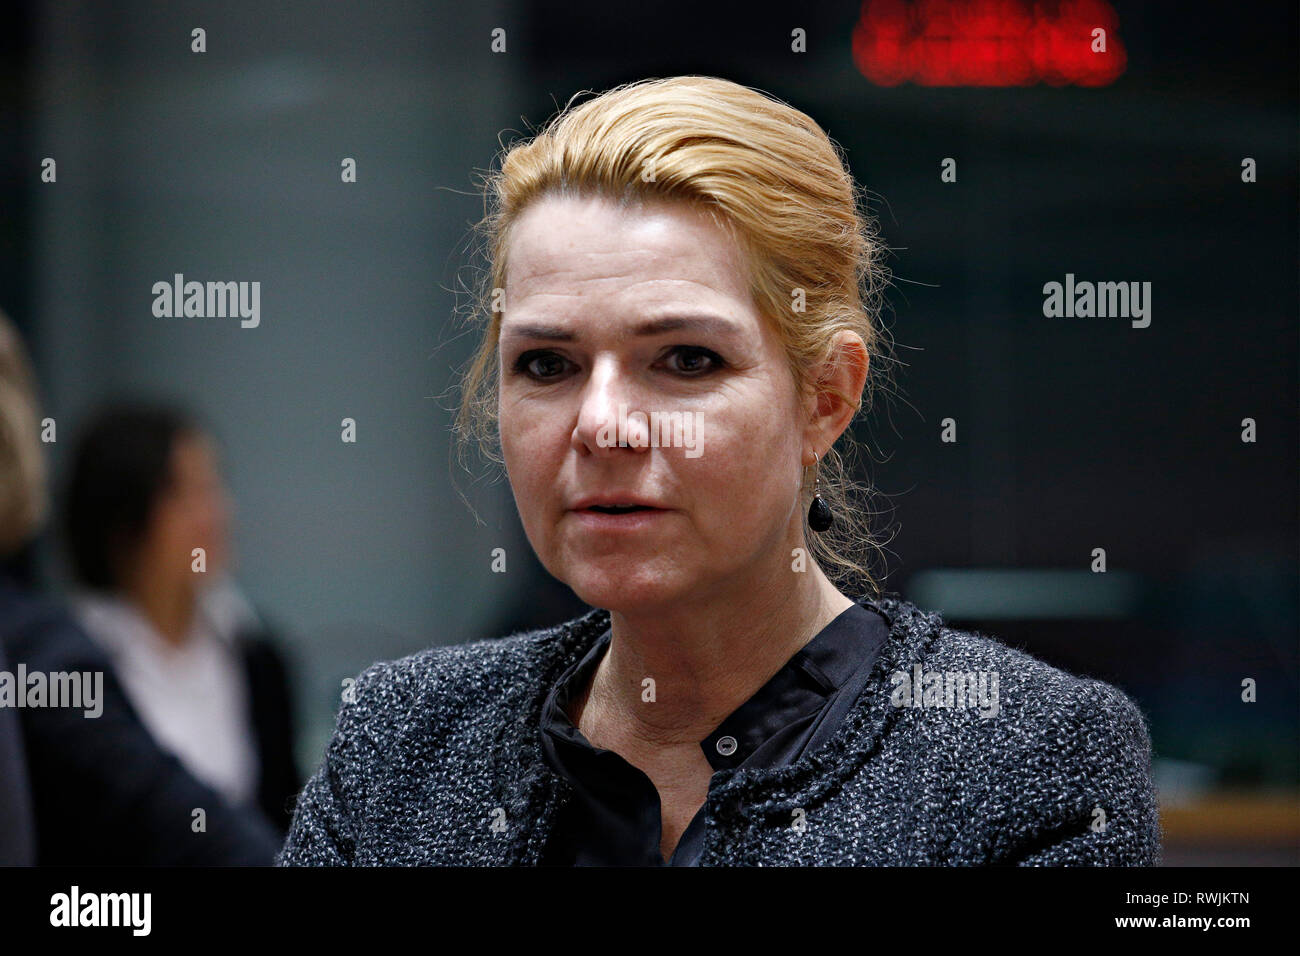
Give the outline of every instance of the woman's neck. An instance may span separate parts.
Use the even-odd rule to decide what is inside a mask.
[[[127,588],[127,597],[136,606],[164,640],[174,646],[182,646],[189,638],[197,603],[195,591],[182,582],[164,583],[153,577],[147,584],[139,582]]]
[[[839,592],[814,563],[807,574],[793,574],[797,586],[791,591],[789,567],[779,567],[773,582],[748,582],[729,593],[715,590],[697,602],[675,603],[669,614],[660,609],[641,615],[618,611],[611,614],[612,641],[576,707],[580,728],[595,745],[610,749],[666,746],[702,740],[771,678],[797,651],[854,602]]]

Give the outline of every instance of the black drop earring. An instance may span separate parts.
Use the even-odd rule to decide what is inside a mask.
[[[814,496],[808,512],[808,524],[812,530],[821,533],[832,527],[834,518],[829,507],[819,494],[819,476],[817,470],[818,457],[814,451],[815,459],[815,481]]]

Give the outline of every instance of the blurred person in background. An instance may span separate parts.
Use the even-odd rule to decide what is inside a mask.
[[[39,433],[40,412],[30,362],[16,330],[0,311],[0,672],[14,676],[22,666],[27,674],[96,674],[103,677],[93,719],[81,708],[0,706],[0,865],[267,865],[279,846],[279,834],[259,810],[231,805],[223,796],[194,777],[175,756],[157,745],[114,676],[110,660],[60,605],[34,592],[30,560],[33,543],[47,516],[46,468]]]
[[[18,333],[0,312],[0,637],[9,625],[14,573],[21,562],[19,556],[47,512],[48,501],[45,489],[45,468],[38,437],[38,417],[35,408],[33,382],[17,337]],[[30,865],[36,861],[35,825],[18,711],[0,704],[0,865]],[[12,672],[4,641],[0,640],[0,673]]]
[[[292,709],[285,663],[274,642],[228,576],[230,501],[219,472],[215,444],[191,415],[162,405],[131,403],[107,408],[89,424],[76,447],[67,491],[65,528],[73,570],[80,586],[73,598],[73,610],[89,636],[108,653],[128,697],[159,744],[179,757],[192,774],[238,805],[256,805],[284,832],[301,782],[294,762]]]

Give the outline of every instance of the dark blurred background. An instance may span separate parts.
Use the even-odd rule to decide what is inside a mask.
[[[0,305],[20,326],[35,356],[45,412],[59,424],[50,455],[56,486],[66,467],[68,437],[104,402],[129,394],[180,400],[213,423],[236,508],[237,579],[258,610],[276,624],[295,663],[304,773],[320,761],[344,679],[375,660],[570,618],[586,608],[532,558],[504,477],[460,469],[450,452],[454,376],[478,334],[452,320],[481,261],[471,258],[467,229],[484,211],[472,172],[488,167],[500,145],[542,123],[575,93],[651,76],[706,73],[764,89],[810,114],[843,146],[892,250],[887,324],[901,364],[856,433],[874,451],[867,470],[889,510],[886,588],[1063,667],[1116,683],[1136,699],[1151,721],[1169,864],[1300,862],[1300,680],[1297,662],[1300,528],[1297,8],[1295,3],[1112,2],[1124,70],[1104,85],[876,86],[853,53],[855,23],[920,4],[502,3],[61,2],[8,4],[0,44]],[[178,273],[189,279],[261,281],[261,326],[244,330],[237,319],[156,319],[151,286]],[[1119,318],[1044,318],[1043,283],[1081,280],[1152,283],[1150,327]],[[33,554],[33,574],[56,593],[68,580],[63,556],[49,533]],[[357,444],[339,442],[341,419],[357,420]],[[340,182],[342,158],[357,159],[357,183]],[[508,574],[491,573],[494,547],[507,549]],[[958,160],[958,182],[940,181],[943,158]],[[206,29],[207,52],[191,53],[192,28]],[[57,160],[57,183],[41,182],[43,158]],[[1257,681],[1258,701],[1241,702],[1243,679]],[[945,418],[957,421],[957,443],[940,441]],[[1094,548],[1105,548],[1107,573],[1091,572]],[[1257,182],[1241,181],[1244,158],[1256,160]],[[1069,5],[1019,3],[1053,17]],[[792,30],[806,30],[806,52],[792,52]],[[1257,441],[1242,442],[1242,419],[1256,422]],[[505,30],[506,51],[491,51],[494,29]]]

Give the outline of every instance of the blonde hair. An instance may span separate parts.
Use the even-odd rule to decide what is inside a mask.
[[[5,314],[0,311],[0,555],[11,555],[37,533],[48,511],[48,493],[46,487],[46,466],[39,436],[39,413],[34,378],[28,358],[17,330]]]
[[[544,195],[607,197],[623,206],[657,200],[684,201],[709,214],[737,243],[745,258],[752,298],[781,341],[797,388],[816,388],[815,371],[831,355],[834,336],[843,329],[859,334],[871,359],[863,401],[835,392],[857,408],[870,407],[874,380],[881,377],[889,345],[878,320],[888,274],[881,260],[886,249],[838,147],[810,116],[768,95],[716,77],[682,76],[623,84],[577,106],[573,100],[534,137],[505,149],[499,168],[483,178],[485,217],[475,226],[490,265],[474,297],[472,323],[487,319],[480,343],[461,382],[461,404],[454,428],[460,448],[475,441],[487,459],[502,464],[497,413],[499,314],[493,307],[496,290],[504,289],[511,231],[522,212]],[[816,467],[821,494],[835,513],[835,525],[828,533],[805,533],[813,558],[837,586],[880,592],[867,564],[868,552],[880,550],[869,523],[869,511],[856,507],[855,496],[873,491],[849,478],[856,445],[848,429],[820,459]],[[807,475],[803,504],[805,514],[812,497],[813,475]]]

